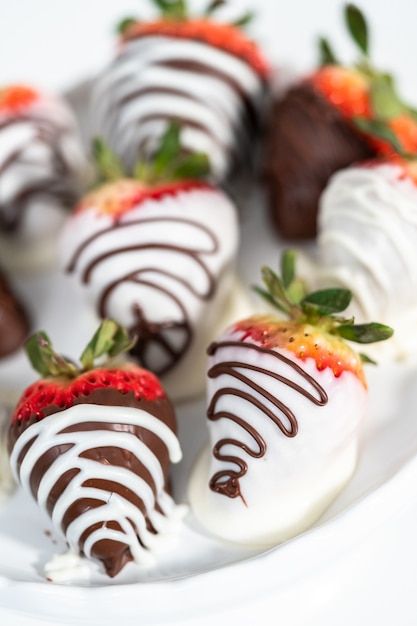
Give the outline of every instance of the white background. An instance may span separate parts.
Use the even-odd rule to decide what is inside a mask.
[[[286,603],[293,611],[283,619],[282,607],[271,598],[258,605],[248,606],[246,618],[242,618],[239,607],[232,607],[229,613],[219,617],[202,617],[202,624],[212,624],[216,618],[219,624],[236,623],[283,624],[287,626],[367,626],[371,624],[409,626],[417,624],[417,603],[415,592],[417,576],[417,542],[415,530],[417,523],[417,506],[410,497],[410,508],[400,513],[394,525],[383,526],[366,542],[341,562],[333,563],[309,580],[302,580],[297,588],[287,592]],[[9,82],[27,82],[51,91],[62,91],[93,75],[110,59],[113,47],[113,25],[126,15],[152,16],[152,3],[141,0],[0,0],[0,86]],[[236,15],[249,8],[256,8],[258,16],[249,31],[261,44],[277,69],[277,78],[289,70],[303,71],[312,68],[316,60],[315,42],[319,33],[328,34],[340,56],[349,60],[352,55],[352,48],[344,31],[341,15],[342,4],[336,0],[260,0],[254,1],[235,0],[229,13]],[[410,0],[364,0],[361,5],[372,25],[372,56],[378,66],[396,73],[402,91],[412,103],[417,104],[417,2]],[[11,626],[31,623],[4,613],[0,623]],[[192,7],[200,7],[206,3],[193,2]]]

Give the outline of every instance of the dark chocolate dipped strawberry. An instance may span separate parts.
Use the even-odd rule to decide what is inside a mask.
[[[181,137],[182,147],[189,152],[204,152],[209,155],[212,166],[211,176],[222,182],[235,166],[254,154],[253,140],[256,135],[265,96],[269,67],[258,47],[241,29],[251,17],[247,15],[233,23],[221,23],[215,19],[214,12],[224,2],[211,2],[201,16],[192,16],[184,0],[159,1],[155,3],[161,15],[154,21],[144,21],[134,18],[121,22],[118,54],[100,78],[93,95],[92,116],[95,134],[102,136],[122,159],[128,171],[132,172],[137,159],[150,154],[171,120],[177,120],[182,124],[184,131]]]
[[[345,8],[345,20],[349,31],[359,51],[359,60],[355,65],[345,66],[339,62],[325,38],[320,40],[322,66],[287,91],[284,97],[276,99],[272,104],[266,136],[265,177],[271,215],[281,236],[288,239],[310,238],[316,236],[318,202],[329,177],[335,172],[359,161],[392,153],[393,145],[409,153],[417,154],[417,119],[415,111],[401,100],[395,87],[393,77],[374,68],[369,57],[369,34],[365,18],[357,7],[349,3]]]
[[[351,294],[346,290],[328,289],[307,294],[304,283],[295,277],[293,253],[283,255],[283,279],[267,267],[262,270],[266,289],[258,290],[281,314],[269,312],[238,321],[221,334],[208,348],[207,411],[210,442],[194,469],[190,484],[190,502],[199,522],[211,533],[234,542],[258,545],[272,545],[287,539],[304,530],[316,520],[352,476],[357,460],[359,429],[366,414],[367,388],[361,357],[345,340],[367,343],[386,339],[392,335],[392,329],[379,324],[356,325],[353,319],[339,316],[349,303]]]
[[[19,295],[14,290],[9,277],[0,269],[0,358],[8,356],[21,348],[28,335],[30,328],[30,323],[28,315]]]
[[[45,333],[37,333],[27,341],[27,351],[32,364],[41,375],[41,379],[29,386],[23,394],[12,417],[9,432],[9,448],[12,468],[21,485],[50,517],[56,529],[64,535],[69,547],[69,554],[100,562],[108,576],[115,576],[130,560],[139,563],[146,562],[163,536],[169,533],[179,513],[168,491],[168,476],[171,462],[178,462],[182,456],[176,434],[176,420],[172,404],[155,376],[134,364],[121,361],[118,355],[126,351],[132,342],[125,330],[112,320],[105,320],[81,356],[79,366],[56,353]]]
[[[139,338],[131,354],[145,367],[162,376],[170,394],[176,397],[198,393],[203,388],[205,372],[204,349],[214,328],[223,322],[229,303],[234,302],[235,260],[238,242],[238,225],[235,207],[225,193],[205,180],[209,160],[202,154],[185,155],[181,150],[179,125],[172,123],[153,158],[136,165],[134,178],[125,178],[120,160],[101,142],[96,142],[97,154],[104,182],[82,200],[64,227],[60,244],[62,263],[68,273],[81,289],[81,294],[96,312],[98,318],[114,317]]]

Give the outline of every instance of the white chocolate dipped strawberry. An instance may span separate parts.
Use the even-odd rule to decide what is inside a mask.
[[[207,160],[203,155],[195,154],[188,156],[181,154],[178,125],[173,124],[166,133],[159,151],[152,162],[139,164],[136,179],[122,178],[122,168],[115,156],[99,143],[98,159],[113,182],[103,185],[86,197],[76,209],[64,228],[61,241],[61,257],[66,271],[80,286],[82,295],[100,318],[113,317],[139,337],[132,354],[142,364],[163,378],[164,384],[171,396],[176,398],[193,395],[204,390],[205,368],[205,347],[215,331],[235,314],[241,291],[236,290],[235,260],[238,243],[238,224],[235,206],[223,192],[198,177],[207,171]]]
[[[37,333],[27,341],[27,351],[33,365],[42,377],[26,389],[16,407],[9,429],[9,447],[12,468],[18,481],[51,519],[57,531],[63,534],[69,546],[69,553],[51,561],[45,569],[50,579],[71,579],[72,571],[64,572],[64,564],[78,562],[78,557],[99,562],[108,576],[114,576],[130,561],[140,564],[148,563],[164,545],[164,540],[178,528],[178,521],[186,509],[176,506],[169,492],[169,472],[171,463],[181,460],[181,452],[176,433],[176,420],[173,406],[156,376],[132,363],[122,361],[116,356],[128,349],[132,342],[125,330],[112,320],[105,320],[81,356],[79,367],[56,353],[45,333]]]
[[[87,176],[87,162],[83,151],[74,116],[65,102],[60,97],[48,95],[24,85],[12,85],[0,89],[0,260],[6,269],[42,269],[56,261],[56,237],[70,208],[79,196]]]
[[[265,97],[265,89],[270,69],[257,45],[246,36],[242,29],[249,19],[249,14],[232,24],[221,23],[214,18],[213,13],[224,2],[212,1],[201,17],[191,16],[184,0],[159,1],[155,1],[161,17],[153,21],[123,20],[120,29],[120,42],[117,56],[101,76],[95,89],[91,109],[93,134],[102,136],[122,159],[128,171],[132,171],[136,161],[152,152],[171,120],[179,120],[184,128],[181,139],[184,149],[190,152],[204,152],[210,156],[213,178],[221,182],[236,165],[254,155],[254,142]]]
[[[329,505],[351,477],[357,461],[359,429],[366,414],[367,389],[361,358],[342,338],[364,342],[377,341],[391,336],[393,330],[379,324],[355,325],[352,319],[343,319],[337,316],[348,304],[351,293],[345,290],[325,290],[306,295],[304,285],[294,277],[294,258],[292,254],[284,254],[282,280],[266,267],[262,272],[267,291],[259,291],[289,319],[268,314],[253,316],[232,325],[208,348],[208,406],[207,413],[210,442],[198,460],[191,476],[189,494],[192,510],[199,522],[211,533],[227,540],[254,545],[272,545],[288,539],[308,528]]]
[[[318,219],[318,250],[315,277],[317,285],[349,286],[354,295],[350,311],[364,320],[378,319],[389,325],[397,325],[394,340],[370,351],[377,360],[414,356],[417,344],[415,340],[417,325],[417,206],[417,161],[397,156],[362,163],[339,172],[331,178],[321,198]]]

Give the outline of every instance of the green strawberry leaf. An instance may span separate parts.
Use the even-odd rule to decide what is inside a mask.
[[[386,120],[393,118],[406,112],[407,108],[396,93],[392,78],[388,75],[382,74],[371,79],[370,84],[370,91],[372,110],[375,117],[379,119]]]
[[[370,343],[387,339],[393,335],[393,329],[385,325],[377,323],[360,324],[356,325],[353,317],[348,318],[335,315],[345,310],[350,304],[352,297],[351,291],[346,289],[333,288],[318,290],[306,295],[305,282],[295,276],[295,255],[293,251],[284,251],[281,262],[282,279],[270,268],[264,265],[261,270],[262,278],[265,288],[254,287],[255,291],[271,305],[281,311],[291,320],[311,324],[325,332],[336,335],[348,340],[360,343]]]
[[[226,0],[212,0],[208,5],[204,11],[203,14],[206,16],[210,16],[219,8],[225,5],[226,4]]]
[[[118,180],[125,177],[125,173],[123,165],[119,158],[110,148],[103,139],[99,137],[94,137],[92,144],[92,149],[93,157],[98,173],[99,182]]]
[[[84,370],[88,370],[93,368],[96,360],[101,357],[107,355],[114,357],[122,351],[126,351],[126,346],[131,344],[128,333],[119,323],[111,319],[106,319],[101,322],[99,327],[81,355],[80,360]]]
[[[262,278],[263,282],[266,287],[268,292],[279,309],[288,314],[291,314],[292,310],[292,303],[289,299],[283,282],[281,279],[271,268],[264,266],[261,270]]]
[[[377,365],[377,362],[367,355],[361,352],[359,354],[362,363],[368,364]]]
[[[350,325],[342,325],[337,328],[337,334],[343,338],[358,343],[372,343],[382,341],[390,338],[393,334],[393,329],[385,325],[374,322],[366,324]]]
[[[165,182],[184,179],[191,179],[195,180],[207,178],[210,173],[210,163],[207,155],[200,153],[184,154],[180,139],[181,127],[179,122],[175,120],[170,123],[161,139],[158,147],[152,157],[137,163],[134,169],[134,178],[142,181],[148,184],[156,184],[160,182]]]
[[[354,41],[365,56],[368,56],[369,48],[369,40],[368,27],[364,16],[358,7],[353,4],[347,4],[345,8],[345,20],[348,30]]]
[[[243,15],[239,18],[231,22],[232,25],[241,28],[243,28],[253,21],[255,16],[255,12],[249,11]]]
[[[328,288],[330,289],[321,290],[310,293],[300,303],[302,308],[304,309],[305,305],[313,305],[316,309],[317,313],[321,315],[329,315],[343,311],[347,308],[351,301],[352,295],[351,291],[344,289]]]
[[[171,122],[162,138],[158,149],[153,158],[153,169],[155,174],[159,175],[164,172],[171,163],[177,158],[180,153],[181,149],[180,137],[181,127],[179,122],[175,120]]]
[[[374,119],[368,119],[360,117],[354,117],[352,120],[357,129],[365,134],[385,141],[391,145],[394,151],[401,155],[404,154],[402,146],[392,129],[388,127],[385,121]]]
[[[45,332],[40,331],[29,337],[25,344],[26,353],[33,368],[44,378],[50,376],[56,376],[75,377],[78,371],[76,366],[54,351],[50,340]]]
[[[295,277],[295,265],[296,255],[295,251],[291,250],[285,250],[282,255],[281,268],[282,280],[285,288],[287,289],[292,282],[294,281]]]
[[[338,65],[339,63],[332,49],[328,40],[324,37],[320,37],[318,42],[319,48],[320,62],[320,66],[333,65]]]
[[[206,178],[210,173],[211,169],[209,159],[205,153],[195,153],[183,157],[176,166],[175,165],[172,171],[172,178],[178,180],[192,179],[194,180]]]
[[[160,11],[161,15],[165,18],[170,19],[175,19],[179,20],[186,19],[188,15],[188,11],[187,6],[185,0],[152,0],[156,6]]]
[[[109,349],[108,353],[111,358],[116,357],[127,352],[133,348],[137,341],[137,337],[135,336],[132,337],[125,328],[119,325],[113,337],[113,346]]]
[[[122,19],[116,26],[116,30],[117,34],[122,35],[126,32],[129,27],[139,21],[137,18],[133,17],[129,17]]]

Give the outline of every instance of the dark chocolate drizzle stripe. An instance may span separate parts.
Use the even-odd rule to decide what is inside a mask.
[[[218,471],[210,479],[209,486],[212,491],[232,498],[240,497],[244,500],[240,487],[240,479],[247,473],[248,467],[246,462],[238,456],[227,455],[222,453],[222,448],[231,445],[240,449],[253,458],[261,458],[265,455],[267,444],[259,432],[240,416],[225,410],[216,411],[217,402],[223,397],[229,395],[237,396],[253,406],[274,422],[283,435],[291,438],[296,436],[298,431],[298,421],[292,410],[277,397],[266,390],[240,370],[248,370],[268,376],[289,387],[309,400],[317,406],[327,405],[328,399],[326,392],[317,381],[296,363],[279,352],[250,343],[237,341],[225,341],[217,343],[213,342],[208,349],[208,354],[212,355],[219,349],[231,347],[253,350],[257,352],[270,355],[288,366],[305,380],[317,392],[317,396],[290,379],[270,370],[248,363],[237,361],[223,361],[212,366],[208,372],[208,377],[213,379],[223,375],[227,375],[240,381],[251,391],[258,394],[275,408],[276,412],[254,394],[232,387],[224,387],[219,389],[214,393],[207,410],[207,416],[209,420],[216,421],[222,418],[230,419],[248,433],[256,444],[257,448],[253,449],[244,443],[232,438],[223,438],[216,443],[213,448],[213,455],[217,460],[235,464],[239,470],[227,469]],[[286,417],[289,423],[289,427],[282,421],[282,416]]]
[[[207,249],[194,247],[187,248],[173,244],[161,243],[134,244],[114,249],[99,255],[89,262],[83,270],[81,277],[83,283],[88,284],[95,268],[108,259],[127,252],[151,250],[174,252],[187,256],[199,265],[207,279],[207,288],[199,292],[186,277],[176,274],[168,269],[149,266],[136,269],[111,282],[102,292],[98,298],[97,311],[100,318],[111,317],[108,304],[111,295],[123,284],[129,283],[146,286],[159,292],[175,303],[182,315],[182,319],[157,322],[147,318],[140,302],[132,302],[130,306],[136,322],[128,329],[139,338],[131,353],[145,366],[161,376],[170,371],[184,355],[192,342],[193,330],[186,309],[174,290],[157,284],[147,279],[142,275],[153,273],[157,276],[166,277],[185,287],[190,293],[203,301],[209,301],[214,295],[216,288],[215,281],[201,255],[213,255],[219,250],[219,243],[213,232],[199,222],[189,219],[165,216],[153,218],[137,219],[126,222],[116,221],[109,227],[105,228],[86,239],[77,249],[65,270],[70,273],[74,272],[83,253],[92,243],[116,230],[153,223],[168,222],[184,224],[203,232],[207,235],[210,243]],[[156,366],[149,356],[150,346],[154,342],[162,349],[167,359]],[[182,336],[181,345],[177,348],[172,340],[179,332]]]
[[[0,131],[12,126],[24,124],[34,126],[36,131],[33,137],[24,143],[7,157],[0,167],[0,176],[5,175],[9,169],[17,165],[21,165],[39,167],[39,162],[25,157],[25,153],[35,144],[44,145],[49,151],[47,166],[51,168],[49,174],[44,174],[37,180],[25,185],[22,180],[23,185],[13,198],[6,203],[0,203],[0,230],[11,232],[17,230],[25,212],[34,198],[55,198],[67,207],[76,201],[76,192],[73,186],[70,169],[64,158],[59,145],[62,137],[71,130],[67,127],[58,125],[46,120],[34,117],[28,117],[8,118],[0,122]]]

